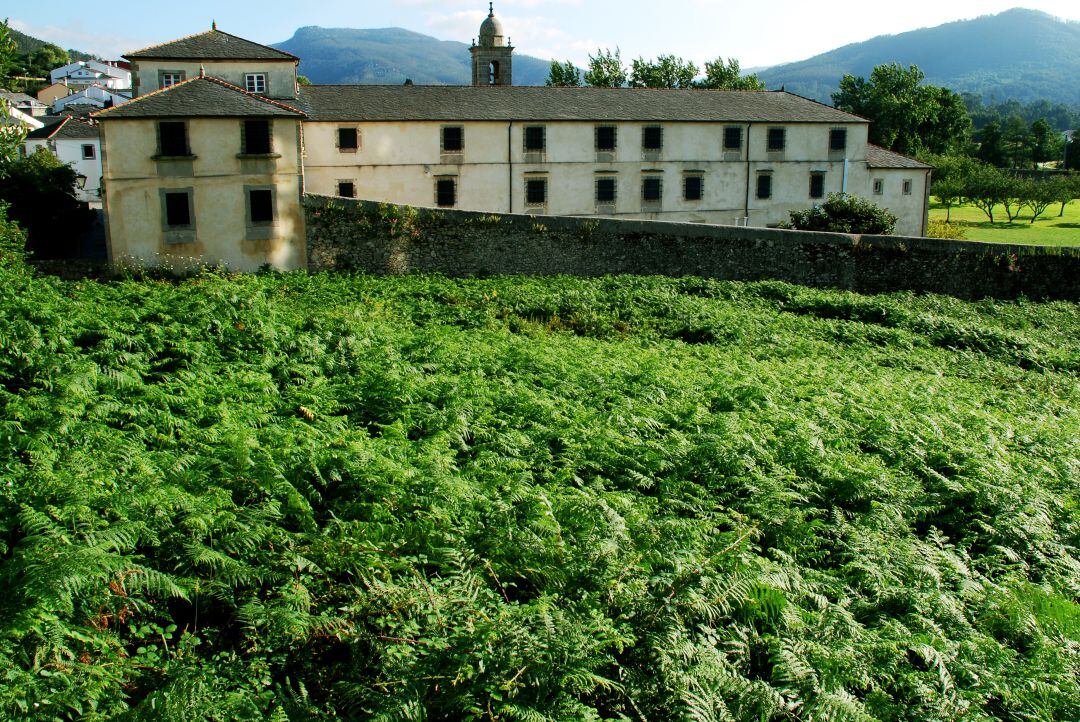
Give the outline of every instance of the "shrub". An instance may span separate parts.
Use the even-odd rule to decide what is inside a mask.
[[[8,215],[27,231],[26,249],[38,257],[64,257],[70,254],[77,238],[91,227],[94,220],[94,213],[75,197],[76,172],[42,148],[33,154],[4,163],[4,173],[0,174],[0,200],[10,204]]]
[[[843,193],[835,193],[829,195],[823,204],[801,211],[792,211],[790,225],[797,230],[822,231],[875,235],[891,235],[898,219],[895,215],[867,200]]]
[[[962,240],[966,238],[966,230],[963,226],[942,220],[931,220],[928,224],[926,232],[926,237],[933,238],[955,240]]]

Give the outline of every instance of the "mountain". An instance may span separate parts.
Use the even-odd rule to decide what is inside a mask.
[[[26,56],[43,47],[52,43],[27,35],[11,27],[9,31],[16,46],[16,55],[21,56]],[[87,60],[94,59],[95,56],[68,48],[67,53],[72,61]]]
[[[291,39],[272,46],[301,57],[300,72],[316,84],[399,84],[410,78],[416,84],[440,84],[467,85],[471,83],[471,59],[468,45],[459,42],[447,41],[399,28],[369,29],[325,28],[312,26],[300,28]],[[520,85],[542,85],[548,76],[550,61],[515,53],[513,61],[514,83]]]
[[[1041,12],[1017,8],[994,15],[891,35],[887,35],[845,46],[803,61],[772,67],[757,74],[771,88],[783,86],[790,91],[828,103],[845,72],[866,78],[876,65],[891,62],[919,66],[926,74],[928,83],[948,87],[958,92],[973,92],[989,100],[1002,101],[1012,99],[1024,102],[1042,99],[1075,105],[1080,103],[1080,22],[1061,20]]]

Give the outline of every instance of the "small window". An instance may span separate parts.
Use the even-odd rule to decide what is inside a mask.
[[[616,200],[616,178],[612,177],[598,177],[595,182],[595,195],[597,203],[614,203]]]
[[[760,173],[757,178],[757,189],[756,197],[759,199],[767,199],[771,198],[772,192],[772,176],[768,173]]]
[[[181,121],[163,121],[158,123],[159,139],[159,155],[167,157],[179,157],[191,155],[188,144],[186,123]]]
[[[825,173],[814,172],[810,174],[809,195],[810,199],[820,199],[824,197],[824,187]]]
[[[768,129],[767,138],[767,149],[771,152],[775,152],[784,150],[786,143],[786,129],[781,127],[773,127]]]
[[[250,155],[267,155],[271,153],[271,124],[269,120],[244,120],[243,125],[242,153]]]
[[[360,134],[358,129],[354,127],[342,127],[338,129],[338,147],[340,152],[356,152],[359,147]]]
[[[617,128],[614,126],[597,126],[595,130],[595,148],[597,152],[612,152],[616,150],[617,140]]]
[[[873,187],[873,195],[882,195],[883,193],[884,184],[883,179],[874,179],[872,189]]]
[[[661,176],[645,176],[642,182],[642,200],[648,202],[662,202],[663,182]]]
[[[904,179],[902,186],[902,191],[904,195],[912,195],[912,181],[909,179]]]
[[[441,149],[443,153],[459,153],[463,152],[464,146],[464,130],[462,126],[447,126],[442,128],[441,141]]]
[[[699,175],[687,175],[684,179],[684,200],[691,201],[700,201],[703,197],[703,176]]]
[[[96,147],[92,144],[83,144],[82,147],[82,158],[85,160],[92,160],[96,158]]]
[[[356,195],[355,184],[350,181],[339,181],[337,185],[337,196],[343,197],[354,198]]]
[[[543,178],[531,178],[526,180],[526,193],[525,191],[526,204],[532,206],[541,205],[545,205],[547,201],[547,180]]]
[[[444,178],[436,180],[436,203],[438,207],[454,207],[456,204],[456,181],[452,178]]]
[[[660,126],[645,126],[642,131],[642,149],[645,151],[661,151],[663,143],[663,128]]]
[[[527,152],[544,152],[546,148],[546,128],[543,126],[527,126],[524,130],[524,150]]]
[[[724,128],[724,150],[728,151],[735,150],[741,150],[742,144],[742,128],[738,126],[729,126]]]
[[[249,93],[264,94],[267,92],[267,75],[264,73],[249,73],[245,75],[245,88]]]
[[[270,189],[249,189],[249,199],[250,221],[253,224],[267,224],[272,223],[274,219],[273,202],[273,191]]]
[[[829,143],[829,147],[830,151],[842,151],[846,150],[847,144],[847,130],[843,128],[830,130]]]
[[[161,88],[167,88],[180,83],[184,81],[184,73],[178,71],[174,72],[162,71],[159,79]]]
[[[168,229],[189,228],[191,224],[191,209],[189,192],[185,191],[165,192],[165,224]]]

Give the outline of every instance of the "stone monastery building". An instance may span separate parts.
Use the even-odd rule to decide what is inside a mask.
[[[899,215],[898,234],[921,235],[925,226],[929,166],[869,144],[867,120],[786,92],[524,87],[512,86],[513,48],[492,10],[472,48],[473,86],[298,85],[296,56],[216,30],[130,53],[135,99],[99,113],[110,260],[132,264],[218,263],[243,272],[268,264],[287,270],[307,264],[302,194],[311,193],[414,205],[504,213],[597,216],[756,226],[770,226],[840,190],[871,199]]]

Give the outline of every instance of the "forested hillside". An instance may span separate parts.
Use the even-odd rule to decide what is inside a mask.
[[[0,718],[26,720],[650,720],[1071,720],[1080,708],[1080,458],[1080,315],[1073,303],[970,302],[925,295],[862,296],[779,284],[653,278],[452,280],[303,274],[246,276],[206,273],[188,281],[65,282],[32,276],[8,260],[0,281]]]
[[[382,84],[399,84],[409,79],[418,84],[468,85],[472,82],[469,46],[461,42],[445,41],[399,28],[359,29],[306,27],[299,29],[291,39],[273,46],[301,57],[300,72],[316,83],[332,84],[347,83]],[[513,61],[514,83],[521,85],[543,85],[551,62],[516,53]]]
[[[1042,100],[1080,106],[1080,22],[1062,21],[1039,11],[1015,9],[998,14],[894,35],[880,36],[867,41],[853,44],[801,61],[757,71],[771,89],[783,85],[790,91],[827,102],[845,73],[866,78],[876,65],[894,62],[906,65],[917,64],[926,74],[928,83],[944,86],[958,92],[974,92],[989,100],[1003,101],[1013,99],[1024,102]]]

